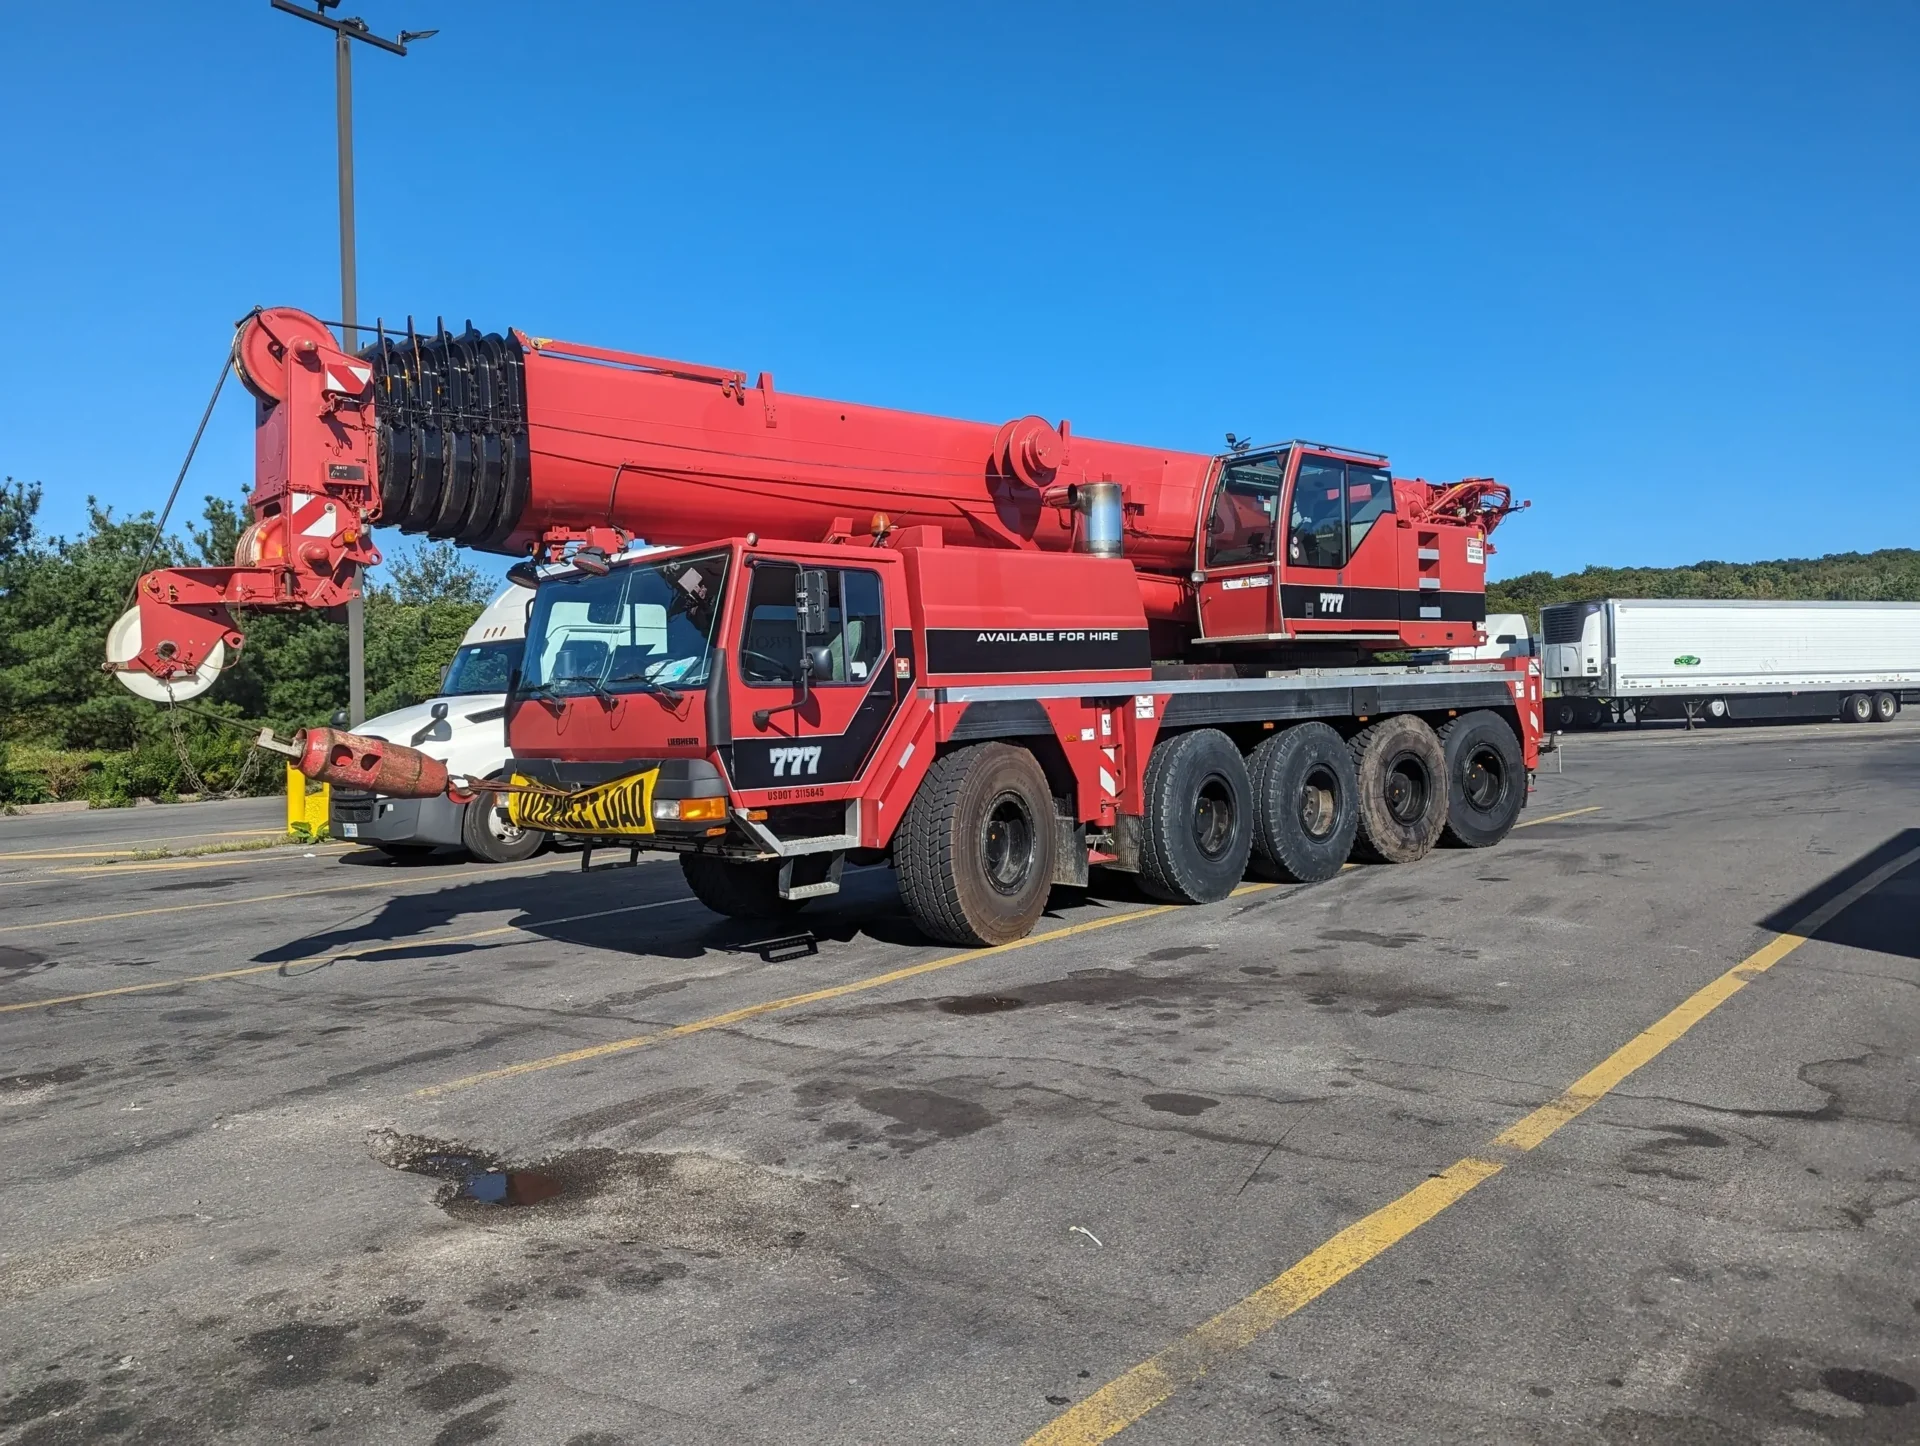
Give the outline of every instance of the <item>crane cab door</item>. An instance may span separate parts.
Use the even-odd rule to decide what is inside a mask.
[[[728,664],[731,675],[731,772],[736,788],[778,790],[795,801],[848,797],[896,707],[895,669],[887,616],[885,580],[881,568],[824,566],[750,556],[747,561],[743,603],[736,617]]]
[[[1276,552],[1278,547],[1280,506],[1290,454],[1284,451],[1264,456],[1230,457],[1223,462],[1199,544],[1204,577],[1198,588],[1200,632],[1206,639],[1265,638],[1278,631]]]
[[[1375,527],[1394,507],[1391,473],[1383,463],[1304,453],[1298,459],[1287,500],[1280,608],[1284,628],[1296,637],[1315,634],[1398,634],[1401,611],[1397,555],[1392,526]]]

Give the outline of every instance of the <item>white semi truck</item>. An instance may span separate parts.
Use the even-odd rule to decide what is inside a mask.
[[[464,636],[434,699],[369,719],[356,732],[414,747],[447,764],[452,772],[482,779],[501,774],[509,756],[504,718],[510,678],[521,662],[531,591],[514,585],[495,597]],[[333,837],[363,841],[399,860],[417,860],[438,849],[459,849],[488,862],[510,862],[531,856],[544,842],[543,834],[518,828],[509,822],[492,794],[462,805],[444,795],[428,799],[401,799],[336,791],[331,802],[330,826]]]
[[[1541,667],[1548,690],[1545,724],[1550,729],[1599,726],[1607,722],[1663,718],[1699,722],[1754,719],[1890,721],[1920,684],[1920,603],[1605,599],[1552,605],[1541,608]]]

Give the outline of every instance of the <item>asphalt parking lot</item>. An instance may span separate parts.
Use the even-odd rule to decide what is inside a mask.
[[[158,858],[136,851],[242,841],[276,825],[273,801],[0,820],[0,1439],[25,1443],[337,1440],[436,1443],[1042,1442],[1482,1441],[1792,1445],[1920,1440],[1920,725],[1575,735],[1542,775],[1521,830],[1496,849],[1358,869],[1316,888],[1253,886],[1218,907],[1159,909],[1122,889],[1057,895],[1036,939],[970,954],[921,942],[880,869],[800,917],[812,938],[718,920],[689,900],[671,861],[579,872],[577,856],[406,867],[343,845]],[[476,1189],[525,1204],[448,1197],[492,1166]]]

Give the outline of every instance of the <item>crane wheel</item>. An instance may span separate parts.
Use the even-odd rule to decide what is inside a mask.
[[[779,893],[779,861],[735,861],[708,855],[680,854],[680,861],[685,881],[696,898],[711,911],[733,918],[766,920],[784,917],[803,907],[805,900],[784,900]]]
[[[1138,879],[1148,893],[1171,902],[1208,903],[1224,899],[1243,881],[1253,843],[1254,796],[1244,759],[1231,739],[1219,730],[1199,729],[1161,740],[1146,761]]]
[[[1009,943],[1028,934],[1047,905],[1055,864],[1054,803],[1047,777],[1032,752],[1002,742],[965,747],[937,758],[916,792],[896,833],[893,850],[901,897],[915,924],[932,939],[949,944],[979,946]]]
[[[1487,848],[1507,836],[1517,820],[1526,798],[1525,768],[1520,742],[1513,730],[1497,713],[1481,709],[1452,720],[1440,730],[1439,737],[1445,758],[1448,802],[1442,842],[1452,847]]]
[[[1358,779],[1358,827],[1355,856],[1375,862],[1402,863],[1416,861],[1432,849],[1448,820],[1447,762],[1440,741],[1431,727],[1414,714],[1399,714],[1369,725],[1347,741]]]
[[[1304,722],[1269,736],[1246,758],[1253,803],[1254,863],[1261,874],[1289,882],[1316,883],[1338,874],[1351,853],[1358,825],[1358,778],[1345,740],[1324,722]]]

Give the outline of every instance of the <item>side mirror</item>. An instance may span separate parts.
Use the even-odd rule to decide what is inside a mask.
[[[795,585],[795,609],[797,630],[803,635],[824,634],[828,629],[827,608],[827,572],[823,569],[799,569]]]
[[[802,657],[802,665],[805,672],[809,677],[830,677],[833,669],[831,650],[827,645],[815,645],[805,648]]]
[[[439,702],[432,705],[429,715],[437,722],[445,721],[448,715],[449,705],[445,702]]]
[[[346,709],[335,710],[330,719],[330,725],[337,729],[347,729],[350,725],[350,716]]]

